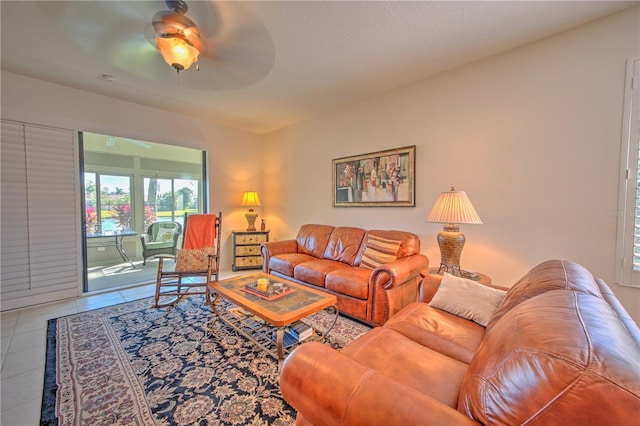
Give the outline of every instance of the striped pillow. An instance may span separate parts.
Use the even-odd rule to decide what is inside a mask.
[[[368,235],[365,252],[364,251],[360,267],[371,269],[374,269],[379,266],[396,260],[398,251],[402,241],[391,240],[371,235]]]

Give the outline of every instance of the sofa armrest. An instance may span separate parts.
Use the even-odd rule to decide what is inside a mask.
[[[373,271],[370,280],[370,289],[373,293],[371,300],[371,323],[375,325],[382,325],[393,315],[407,305],[418,300],[418,286],[422,278],[419,271],[428,268],[428,258],[421,254],[410,255],[378,267]]]
[[[355,424],[378,425],[403,424],[420,425],[432,424],[479,425],[475,421],[456,410],[402,383],[384,375],[321,343],[311,342],[296,348],[283,364],[280,380],[280,387],[283,397],[298,411],[299,415],[315,426]]]
[[[277,241],[262,243],[260,246],[260,251],[263,258],[263,272],[268,273],[270,272],[269,267],[269,261],[271,256],[279,254],[290,253],[298,253],[298,245],[296,240],[283,240],[281,241]]]
[[[431,274],[427,273],[424,277],[420,285],[419,290],[419,301],[425,303],[429,303],[439,288],[442,280],[443,276],[438,274]]]

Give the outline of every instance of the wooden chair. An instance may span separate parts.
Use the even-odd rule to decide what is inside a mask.
[[[218,280],[219,274],[222,212],[216,214],[185,214],[183,244],[176,257],[175,268],[168,270],[164,269],[164,259],[172,256],[158,255],[159,260],[156,287],[154,308],[172,307],[187,295],[204,294],[208,305],[211,301],[210,293],[207,287],[209,282]]]

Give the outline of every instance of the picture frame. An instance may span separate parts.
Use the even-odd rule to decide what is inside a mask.
[[[332,179],[333,207],[415,207],[415,145],[341,158],[332,160]]]

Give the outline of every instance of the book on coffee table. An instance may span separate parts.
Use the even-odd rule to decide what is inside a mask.
[[[310,326],[299,320],[293,323],[288,327],[288,331],[295,337],[296,337],[298,341],[303,341],[307,339],[313,335],[313,328]]]
[[[283,337],[283,348],[289,348],[299,343],[300,341],[297,336],[296,336],[292,333],[290,329],[286,328],[284,332]],[[273,333],[272,338],[273,341],[275,342],[277,339],[276,333]]]

